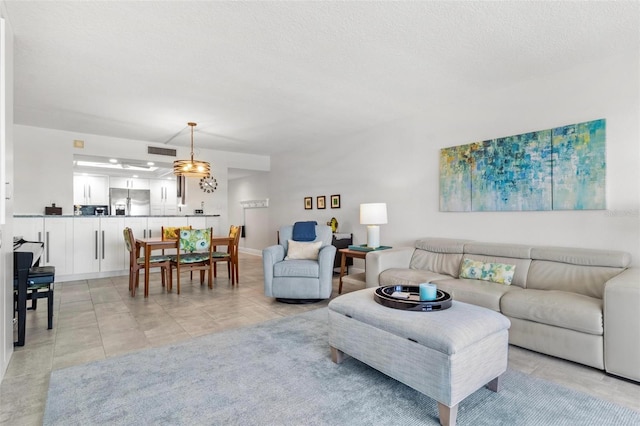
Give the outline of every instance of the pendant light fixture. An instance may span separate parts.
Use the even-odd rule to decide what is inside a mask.
[[[191,129],[191,153],[190,160],[175,160],[173,166],[174,174],[178,176],[202,178],[210,176],[210,164],[205,161],[194,160],[194,128],[197,124],[194,122],[187,122]]]

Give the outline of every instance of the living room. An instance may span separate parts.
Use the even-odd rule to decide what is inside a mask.
[[[640,267],[640,81],[637,3],[606,3],[464,4],[436,3],[428,13],[442,13],[442,26],[410,9],[378,3],[371,9],[326,4],[286,6],[281,17],[267,5],[238,4],[236,14],[272,18],[271,24],[258,19],[261,31],[284,25],[290,19],[313,24],[312,31],[263,33],[271,45],[259,43],[259,37],[233,42],[254,54],[241,64],[248,69],[266,62],[267,83],[281,90],[286,74],[292,85],[281,91],[281,103],[289,105],[278,123],[259,122],[260,135],[252,135],[244,124],[242,135],[224,134],[228,139],[238,138],[243,151],[213,145],[203,131],[195,134],[197,153],[212,164],[220,189],[208,199],[190,182],[192,193],[199,196],[187,205],[190,210],[204,202],[206,208],[222,212],[221,228],[244,220],[238,201],[268,199],[268,229],[263,231],[274,240],[278,227],[302,220],[315,220],[322,225],[335,216],[341,232],[353,233],[354,244],[366,243],[366,227],[358,222],[360,203],[385,202],[388,208],[388,223],[380,226],[382,243],[393,247],[411,245],[420,237],[466,238],[483,241],[619,250],[631,253],[632,267]],[[495,212],[442,212],[439,207],[439,156],[443,148],[600,119],[606,119],[606,210],[584,210]],[[56,114],[42,121],[20,119],[31,101],[13,89],[13,119],[8,120],[6,179],[13,183],[13,199],[5,204],[6,221],[2,226],[3,235],[11,235],[11,215],[36,213],[53,202],[69,211],[74,204],[67,188],[72,178],[73,140],[85,140],[85,151],[94,155],[127,155],[131,158],[144,158],[148,145],[163,146],[163,142],[196,117],[182,117],[181,108],[190,112],[198,109],[177,101],[161,107],[162,121],[178,120],[154,132],[155,138],[126,137],[84,128],[56,128]],[[317,197],[340,194],[340,208],[317,209]],[[258,174],[228,181],[227,168],[253,169]],[[10,360],[10,324],[4,324],[3,368]],[[18,33],[14,34],[14,61],[23,61],[26,49]],[[177,149],[179,158],[189,155],[188,136],[182,133]],[[259,145],[281,138],[285,143],[272,154]],[[2,16],[11,23],[12,2],[2,2]],[[242,143],[243,137],[256,142],[253,152]],[[25,87],[24,76],[17,73],[9,77]],[[258,252],[265,247],[245,245],[245,252]],[[4,317],[10,308],[9,295],[1,307]],[[313,208],[305,209],[304,198],[313,198]],[[262,55],[278,58],[282,65],[266,60]],[[197,106],[208,103],[195,94]],[[153,120],[146,103],[144,117]],[[270,124],[282,131],[273,135]],[[140,136],[151,126],[135,131]],[[231,109],[220,121],[235,113]],[[458,20],[445,18],[458,13]],[[81,61],[70,54],[69,61]],[[359,96],[359,102],[346,101]]]

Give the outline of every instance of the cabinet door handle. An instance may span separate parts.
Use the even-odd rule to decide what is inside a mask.
[[[48,230],[46,233],[46,261],[48,264],[50,260],[49,251],[49,238],[50,234]]]
[[[102,258],[104,261],[105,257],[105,232],[103,229],[102,234]]]
[[[40,230],[38,233],[38,241],[42,241],[42,237],[41,233],[42,234]]]
[[[152,238],[152,231],[150,228],[149,233],[149,238]]]
[[[95,259],[98,260],[98,232],[96,229],[95,234],[95,238],[94,236],[95,244]]]
[[[145,228],[143,231],[143,237],[146,238],[147,231]]]
[[[88,196],[90,200],[91,198],[91,187],[89,184],[88,189]]]

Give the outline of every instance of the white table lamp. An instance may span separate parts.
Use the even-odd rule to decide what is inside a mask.
[[[360,204],[360,224],[367,225],[367,247],[376,248],[380,246],[380,235],[379,224],[387,224],[387,208],[386,203],[367,203],[365,204]]]

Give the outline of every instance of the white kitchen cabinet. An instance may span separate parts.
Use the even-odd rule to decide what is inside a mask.
[[[123,231],[124,227],[124,218],[120,217],[102,217],[100,220],[101,255],[100,260],[100,272],[113,271],[118,271],[126,269],[125,258],[125,252],[127,252],[124,241]]]
[[[135,238],[148,238],[148,227],[147,223],[148,221],[147,217],[133,217],[129,216],[124,218],[124,227],[128,227],[132,229]]]
[[[73,231],[74,227],[73,218],[69,217],[44,217],[44,254],[40,264],[45,265],[55,266],[56,270],[56,275],[69,275],[73,273],[74,257],[73,258],[74,250]]]
[[[149,179],[139,178],[112,177],[111,177],[109,180],[109,185],[111,188],[132,189],[150,189],[150,184]]]
[[[44,242],[44,219],[41,217],[14,217],[13,226],[13,237],[22,238],[27,241],[37,241]]]
[[[188,219],[187,224],[193,228],[191,229],[203,229],[207,228],[206,218],[204,217],[189,216],[187,219]],[[215,233],[215,228],[214,231]]]
[[[109,196],[108,192],[109,184],[109,178],[106,176],[101,176],[81,175],[78,174],[74,175],[73,195],[75,205],[109,205]]]
[[[151,215],[173,215],[177,214],[177,188],[175,179],[149,179],[150,189],[150,207]]]
[[[80,274],[100,272],[119,271],[125,269],[124,256],[125,245],[122,232],[124,228],[124,217],[87,217],[87,218],[74,218],[73,237],[74,248],[73,252],[74,274]]]

